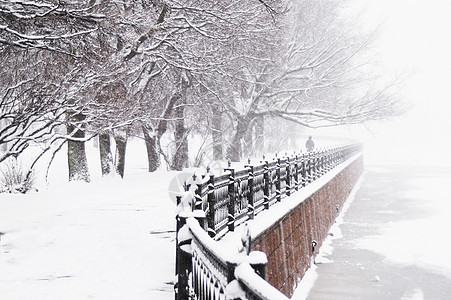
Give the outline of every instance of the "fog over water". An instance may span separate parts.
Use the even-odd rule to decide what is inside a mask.
[[[380,67],[384,69],[386,74],[394,76],[401,74],[407,75],[401,94],[411,108],[405,115],[386,121],[376,122],[350,128],[314,130],[312,135],[331,134],[343,135],[361,139],[365,142],[365,158],[368,163],[400,163],[451,164],[451,140],[449,132],[451,129],[449,79],[451,72],[451,20],[448,15],[451,10],[451,2],[442,0],[428,1],[418,0],[414,1],[402,0],[391,1],[387,0],[379,1],[358,1],[358,8],[365,12],[363,17],[370,26],[381,24],[381,32],[374,51],[380,58]]]
[[[418,163],[424,162],[431,163],[451,162],[449,155],[451,148],[451,140],[448,132],[451,128],[451,119],[449,115],[449,75],[451,71],[451,37],[450,32],[451,20],[448,16],[451,6],[450,1],[409,1],[405,0],[368,2],[367,5],[378,18],[384,20],[382,39],[380,46],[388,71],[395,72],[413,72],[406,84],[403,95],[412,105],[411,110],[404,116],[394,121],[373,126],[376,139],[367,138],[367,143],[374,151],[369,151],[375,159],[384,160],[394,160]]]

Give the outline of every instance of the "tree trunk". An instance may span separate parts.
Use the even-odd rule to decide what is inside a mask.
[[[99,150],[101,166],[102,176],[105,176],[111,174],[113,167],[113,159],[111,150],[111,146],[110,135],[107,133],[103,133],[98,135],[99,141]]]
[[[261,156],[265,153],[264,140],[264,118],[265,117],[261,116],[256,119],[255,125],[255,129],[254,134],[255,132],[254,143],[254,148],[256,152],[255,155]]]
[[[241,144],[242,150],[242,157],[246,158],[254,155],[254,126],[250,126],[246,131],[246,132],[243,139],[242,140],[242,146]]]
[[[115,132],[114,137],[116,144],[115,166],[116,172],[118,174],[123,178],[124,177],[125,169],[125,159],[127,140],[127,136],[125,132],[119,132],[121,133],[116,133]]]
[[[90,182],[90,176],[87,161],[84,141],[77,141],[69,139],[67,144],[68,154],[67,152],[68,161],[69,177],[69,181],[82,180],[86,182]],[[85,132],[81,129],[76,127],[73,123],[69,123],[67,126],[67,130],[68,134],[72,134],[72,138],[81,139],[85,138]],[[76,123],[83,121],[85,117],[83,114],[78,114],[71,117],[70,121]]]
[[[181,171],[184,167],[188,167],[188,141],[187,137],[188,135],[188,131],[185,126],[185,111],[186,97],[181,96],[180,100],[179,105],[175,110],[175,115],[177,119],[175,126],[175,140],[176,150],[174,154],[172,165],[172,169],[175,170]]]
[[[222,113],[214,107],[213,112],[212,128],[213,150],[213,160],[223,160],[223,146],[222,125]]]
[[[231,141],[231,143],[227,148],[227,159],[233,161],[233,162],[237,162],[240,161],[241,157],[241,140],[242,136],[240,136],[237,132],[233,137]]]
[[[234,162],[239,162],[242,156],[241,141],[244,136],[246,132],[248,127],[248,123],[243,118],[238,120],[234,135],[233,136],[230,143],[227,148],[227,159],[229,159]]]
[[[148,168],[149,172],[153,172],[157,170],[160,165],[160,158],[157,146],[157,136],[155,135],[150,135],[147,128],[143,125],[142,128],[143,133],[145,141],[147,152],[148,164]]]
[[[188,162],[189,158],[188,153],[188,131],[185,125],[185,108],[187,101],[187,91],[189,82],[186,74],[182,74],[181,83],[181,94],[175,110],[175,115],[176,119],[175,124],[175,140],[176,150],[173,158],[172,169],[181,171],[184,167],[188,167]]]

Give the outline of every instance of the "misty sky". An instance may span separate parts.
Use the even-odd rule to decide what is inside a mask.
[[[403,95],[413,105],[408,114],[394,121],[368,125],[376,137],[366,134],[366,142],[370,155],[379,160],[397,160],[411,162],[420,162],[427,153],[427,161],[437,162],[444,160],[451,164],[451,140],[449,132],[451,128],[450,96],[451,82],[451,19],[449,15],[451,11],[451,1],[441,0],[380,0],[376,1],[366,0],[359,3],[365,11],[365,21],[371,24],[382,23],[382,33],[378,42],[378,49],[374,50],[380,53],[383,64],[388,72],[395,74],[406,72],[412,74],[406,83]]]

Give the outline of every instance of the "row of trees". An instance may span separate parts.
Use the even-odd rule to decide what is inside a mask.
[[[68,150],[69,180],[90,180],[83,143],[98,136],[102,174],[117,172],[123,177],[127,139],[132,135],[140,135],[145,139],[148,155],[149,171],[155,171],[163,161],[172,169],[179,170],[188,165],[188,137],[192,132],[206,137],[195,163],[200,163],[205,149],[212,149],[214,159],[239,160],[247,149],[262,149],[265,124],[278,124],[273,120],[285,120],[309,127],[331,126],[358,123],[373,119],[385,118],[401,111],[399,102],[391,90],[395,84],[378,85],[369,69],[365,52],[374,36],[355,31],[355,20],[348,19],[341,1],[300,0],[296,1],[255,0],[248,1],[144,0],[117,1],[73,0],[0,0],[0,144],[4,150],[0,153],[0,163],[10,157],[20,156],[30,144],[38,144],[43,148],[36,161],[46,153],[54,155],[66,144]],[[111,138],[115,141],[117,157],[113,166]]]

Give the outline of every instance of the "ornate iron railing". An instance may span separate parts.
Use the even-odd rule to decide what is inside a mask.
[[[187,199],[178,198],[178,203],[183,207],[182,201],[192,203],[190,211],[177,215],[177,250],[176,267],[178,275],[177,292],[177,299],[225,299],[227,291],[231,289],[232,283],[235,282],[243,294],[237,298],[254,299],[288,299],[264,280],[264,265],[260,262],[252,266],[244,259],[238,261],[230,255],[240,254],[226,253],[218,247],[217,241],[229,231],[234,231],[237,226],[264,210],[269,209],[272,205],[312,182],[362,150],[360,143],[307,153],[266,160],[253,165],[249,162],[243,169],[234,169],[229,166],[221,177],[210,174],[193,174],[192,178],[185,183],[186,195]],[[246,246],[250,249],[250,238]],[[259,277],[258,272],[263,278]]]
[[[196,217],[185,214],[181,217],[183,225],[181,232],[189,233],[190,248],[180,250],[185,257],[191,258],[178,262],[179,279],[176,293],[176,299],[191,299],[214,300],[236,299],[263,300],[287,300],[289,299],[262,278],[267,261],[265,253],[256,251],[249,253],[245,250],[241,252],[234,252],[229,249],[222,249],[215,240],[211,239],[202,226],[205,221],[198,213]],[[185,243],[183,238],[177,242]]]
[[[196,208],[204,210],[207,216],[209,236],[217,240],[229,231],[233,231],[235,227],[249,219],[253,219],[255,215],[298,190],[321,176],[334,167],[361,150],[361,144],[354,144],[297,155],[288,156],[260,162],[254,165],[249,163],[244,169],[235,170],[229,167],[225,169],[225,173],[219,177],[211,174],[193,175],[195,180],[189,180],[186,184],[188,188],[194,184],[195,185]],[[200,180],[195,176],[201,176]]]

